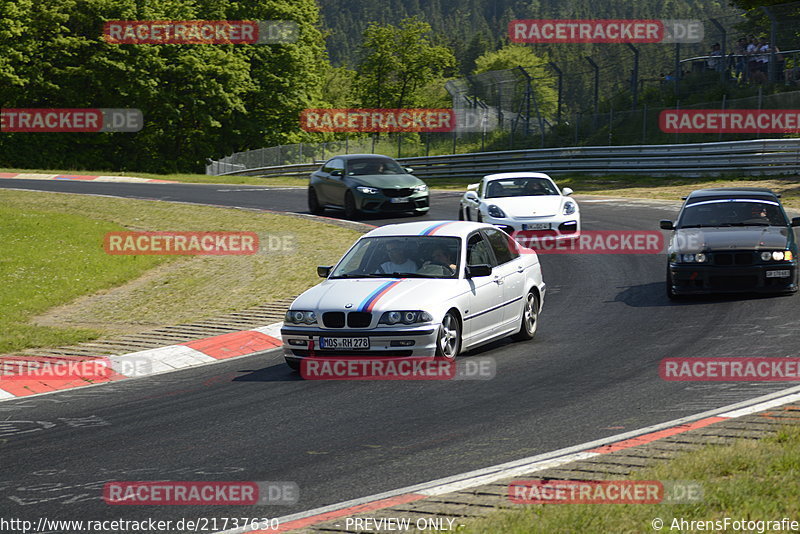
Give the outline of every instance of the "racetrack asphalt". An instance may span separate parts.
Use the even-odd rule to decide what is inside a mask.
[[[713,382],[664,382],[658,375],[658,362],[665,357],[794,356],[800,336],[797,297],[709,297],[671,303],[664,294],[665,255],[569,255],[541,255],[548,290],[536,340],[523,343],[500,341],[462,357],[495,357],[498,369],[494,379],[485,381],[303,382],[285,366],[279,353],[244,358],[179,372],[0,403],[1,508],[3,517],[88,520],[277,517],[558,449],[731,404],[787,387],[781,383]],[[292,481],[300,486],[300,501],[292,506],[109,506],[101,498],[104,481],[171,480]],[[146,198],[305,213],[305,189],[193,184],[117,184],[3,179],[0,187]],[[594,201],[580,198],[584,230],[655,230],[659,219],[674,218],[679,204],[657,201]],[[455,217],[459,193],[434,191],[428,221]],[[362,218],[373,225],[419,218]]]

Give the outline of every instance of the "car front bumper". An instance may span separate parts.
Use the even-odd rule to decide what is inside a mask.
[[[794,292],[798,291],[797,272],[797,262],[780,263],[746,266],[724,266],[670,263],[668,267],[671,275],[673,292],[677,294],[744,293],[771,293]],[[789,271],[789,276],[781,277],[767,277],[767,271],[785,271]]]
[[[542,235],[551,236],[556,239],[574,239],[580,235],[580,219],[573,214],[520,220],[508,217],[504,218],[483,217],[483,222],[497,226],[507,233],[511,234],[515,232],[542,232]],[[541,228],[541,225],[547,225],[547,228]]]
[[[357,206],[360,211],[367,213],[406,212],[414,211],[422,213],[430,210],[429,195],[428,191],[414,193],[405,197],[388,197],[382,193],[372,194],[362,193],[358,191],[354,191]]]
[[[350,357],[378,358],[383,357],[395,358],[400,357],[431,357],[435,355],[437,334],[439,330],[439,324],[430,323],[421,326],[398,328],[364,329],[324,329],[317,327],[310,328],[288,325],[281,329],[284,356],[288,360],[300,361],[305,358]],[[369,349],[328,349],[320,348],[320,337],[331,338],[369,338]]]

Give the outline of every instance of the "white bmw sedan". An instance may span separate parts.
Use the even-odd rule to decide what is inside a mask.
[[[439,357],[452,360],[461,352],[509,335],[521,340],[529,340],[535,336],[545,293],[539,260],[535,252],[520,246],[505,233],[491,225],[472,222],[443,221],[439,222],[416,222],[384,226],[371,231],[360,238],[335,266],[318,266],[318,274],[326,280],[297,297],[287,311],[281,331],[285,359],[292,368],[298,369],[303,358],[332,356]]]
[[[459,220],[472,220],[496,225],[511,234],[516,231],[549,231],[558,239],[573,239],[580,234],[580,213],[578,203],[570,197],[573,191],[569,188],[559,189],[552,179],[546,174],[529,172],[513,172],[487,175],[478,183],[469,185],[460,202]]]

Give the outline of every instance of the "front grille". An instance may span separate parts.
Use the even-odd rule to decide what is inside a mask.
[[[384,195],[391,198],[398,197],[405,197],[409,196],[413,194],[413,189],[409,188],[401,188],[399,189],[383,189],[382,191]]]
[[[348,327],[355,328],[365,328],[369,326],[372,318],[372,314],[368,312],[349,312],[347,318],[347,323]]]
[[[756,287],[758,283],[758,277],[754,275],[744,275],[740,276],[711,276],[709,281],[711,288],[718,289],[729,289],[734,290],[751,289]]]
[[[714,253],[714,264],[724,266],[733,265],[753,265],[753,252],[738,252],[736,253]]]
[[[407,211],[412,210],[416,208],[415,203],[411,202],[394,203],[388,202],[383,202],[381,209],[385,211]]]
[[[325,312],[322,317],[324,326],[328,328],[343,328],[345,325],[345,316],[344,312]]]

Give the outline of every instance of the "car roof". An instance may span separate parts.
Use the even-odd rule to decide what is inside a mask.
[[[696,190],[691,193],[685,198],[688,204],[703,200],[738,198],[748,198],[753,199],[778,201],[779,195],[770,190],[765,188],[745,187],[740,187],[736,188],[711,188]]]
[[[525,178],[543,178],[548,179],[552,181],[552,178],[546,174],[542,173],[534,172],[508,172],[506,173],[497,173],[484,176],[483,180],[489,181],[493,180],[502,179]]]
[[[345,160],[354,159],[374,158],[375,159],[394,159],[389,156],[378,154],[347,154],[343,155],[332,156],[325,161],[336,158],[340,158]]]
[[[437,237],[465,237],[474,230],[481,228],[494,228],[492,225],[481,223],[466,221],[422,221],[420,222],[414,222],[394,224],[379,227],[365,234],[365,237],[408,236],[420,236],[425,235]]]

